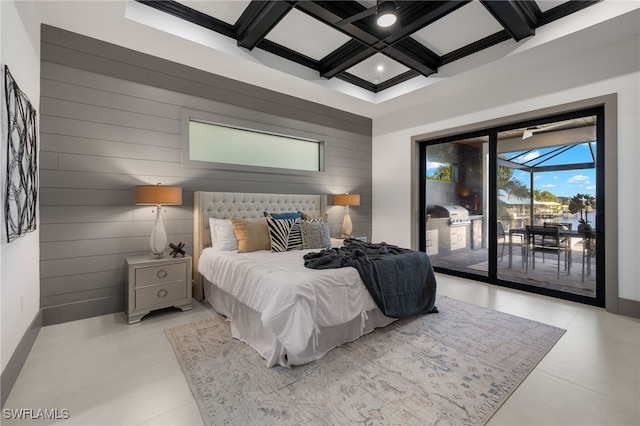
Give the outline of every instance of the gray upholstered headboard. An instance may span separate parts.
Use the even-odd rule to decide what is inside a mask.
[[[313,216],[320,216],[325,214],[327,210],[327,195],[277,194],[217,192],[194,192],[194,247],[193,270],[194,287],[193,291],[194,297],[199,300],[203,300],[203,279],[197,269],[200,253],[207,247],[211,247],[211,238],[209,224],[209,217],[222,219],[259,217],[263,217],[263,212],[280,212],[301,211]]]

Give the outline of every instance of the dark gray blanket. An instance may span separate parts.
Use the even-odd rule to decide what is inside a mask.
[[[304,255],[305,267],[313,269],[326,269],[350,266],[357,269],[364,283],[378,307],[386,316],[394,318],[401,318],[418,314],[423,314],[438,311],[435,307],[436,293],[436,281],[434,272],[428,256],[423,252],[407,249],[384,243],[368,243],[353,239],[345,239],[343,247],[327,249]]]

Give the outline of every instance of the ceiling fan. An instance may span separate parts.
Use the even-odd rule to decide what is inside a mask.
[[[525,129],[522,135],[522,140],[529,138],[533,136],[537,133],[542,133],[556,129],[560,128],[563,129],[570,128],[572,123],[571,121],[565,121],[541,127],[536,126]]]
[[[396,5],[395,1],[387,0],[378,0],[377,5],[337,22],[336,25],[341,26],[347,25],[373,15],[377,15],[376,22],[380,27],[387,28],[393,26],[398,19],[396,9]]]

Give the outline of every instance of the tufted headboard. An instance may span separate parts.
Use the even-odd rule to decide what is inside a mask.
[[[211,236],[209,226],[209,217],[223,219],[240,218],[263,217],[263,212],[280,212],[301,211],[313,216],[320,216],[325,214],[327,209],[327,195],[278,194],[250,193],[216,192],[199,192],[194,192],[194,241],[193,272],[194,286],[193,293],[197,300],[203,300],[203,278],[199,273],[197,269],[200,253],[206,248],[211,246]]]

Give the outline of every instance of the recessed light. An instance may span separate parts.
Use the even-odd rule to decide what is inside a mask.
[[[384,65],[381,64],[377,66],[376,69],[379,73],[380,72],[384,71]]]

